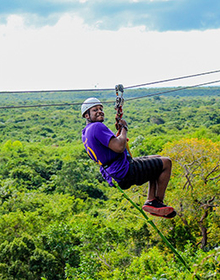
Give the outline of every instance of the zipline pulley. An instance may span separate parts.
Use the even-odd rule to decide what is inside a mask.
[[[115,106],[116,114],[115,119],[116,121],[115,126],[117,130],[117,132],[116,136],[119,136],[120,133],[122,128],[119,124],[119,122],[122,118],[123,114],[123,110],[124,98],[123,99],[124,88],[122,84],[120,84],[115,86],[116,94],[116,102]],[[131,151],[130,151],[128,143],[129,139],[127,138],[126,148],[128,153],[129,153],[132,158],[132,156]],[[120,91],[121,95],[119,97],[119,93]]]
[[[116,107],[118,108],[119,106],[123,106],[124,102],[123,94],[124,90],[124,88],[122,84],[117,85],[115,86],[116,94],[117,98],[116,96]],[[122,92],[121,93],[121,96],[118,95],[118,91]]]
[[[119,132],[120,134],[120,128],[118,124],[120,119],[121,119],[123,115],[123,111],[124,97],[123,99],[124,88],[122,84],[120,84],[115,86],[116,94],[116,99],[115,110],[117,111],[116,114],[115,119],[116,121],[115,126],[116,128]],[[119,97],[119,92],[121,92],[121,94]]]

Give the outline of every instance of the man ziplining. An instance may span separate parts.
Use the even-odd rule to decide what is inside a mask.
[[[133,158],[129,155],[126,148],[127,142],[127,132],[128,130],[126,121],[123,119],[118,119],[117,127],[119,131],[119,135],[116,136],[104,123],[104,117],[103,104],[96,98],[92,97],[85,100],[81,107],[82,118],[83,116],[86,120],[86,126],[82,131],[82,140],[86,150],[90,158],[100,165],[100,171],[104,179],[112,186],[114,186],[112,178],[118,183],[121,189],[127,189],[134,185],[141,185],[149,181],[148,197],[142,208],[145,211],[152,215],[167,218],[172,218],[176,216],[176,212],[173,207],[165,205],[163,202],[167,186],[170,179],[172,163],[168,157],[163,157],[158,155],[142,156],[144,157]]]

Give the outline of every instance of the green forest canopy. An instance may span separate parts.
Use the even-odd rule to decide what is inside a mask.
[[[0,168],[0,279],[9,279],[76,279],[189,279],[189,275],[157,235],[127,202],[116,189],[110,188],[100,175],[98,167],[88,157],[81,142],[81,131],[86,122],[81,118],[79,105],[65,106],[7,109],[0,109]],[[176,218],[172,220],[153,218],[157,226],[186,259],[195,272],[203,279],[218,279],[220,268],[219,246],[220,234],[219,188],[220,184],[220,96],[218,87],[203,88],[180,91],[176,94],[167,94],[127,101],[126,98],[145,95],[158,89],[140,89],[125,92],[124,116],[129,126],[129,143],[133,156],[152,154],[163,154],[171,157],[173,164],[173,171],[166,197],[166,202],[174,206],[178,214]],[[90,95],[86,93],[78,94],[40,93],[36,94],[22,93],[10,94],[0,94],[1,106],[53,103],[81,102]],[[98,92],[92,94],[104,101],[111,99],[114,102],[105,104],[105,122],[114,132],[114,103],[115,93]],[[147,184],[140,187],[134,186],[126,192],[140,207],[146,198]]]

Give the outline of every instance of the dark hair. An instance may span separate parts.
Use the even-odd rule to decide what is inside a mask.
[[[90,109],[89,109],[82,115],[85,116],[85,114],[88,114],[90,118]]]

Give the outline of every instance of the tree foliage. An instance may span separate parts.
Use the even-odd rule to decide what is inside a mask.
[[[63,107],[53,107],[5,110],[0,110],[0,279],[45,279],[49,280],[78,279],[127,279],[191,279],[192,275],[189,274],[165,245],[157,234],[116,189],[110,188],[100,175],[98,166],[89,159],[81,142],[81,132],[85,121],[81,118],[79,106]],[[169,94],[140,100],[125,102],[124,115],[129,127],[129,143],[133,156],[160,154],[171,157],[173,164],[172,176],[166,194],[165,201],[176,208],[178,214],[173,220],[167,220],[151,216],[157,226],[186,260],[192,271],[204,279],[217,279],[220,272],[219,230],[220,226],[219,194],[220,180],[220,121],[219,117],[220,107],[219,88],[203,88],[199,90],[185,90],[183,95],[178,90],[178,96]],[[21,94],[0,96],[1,104],[8,105],[12,101],[14,105],[43,102],[65,102],[78,100],[79,96],[72,94]],[[144,203],[147,193],[147,183],[142,186],[134,186],[125,192],[140,206]],[[114,107],[106,103],[105,108],[106,117],[105,122],[114,132]],[[128,91],[126,96],[131,97],[154,93],[160,89]],[[112,97],[112,93],[97,92],[97,97],[104,100]],[[88,93],[84,92],[81,97],[87,99]]]

